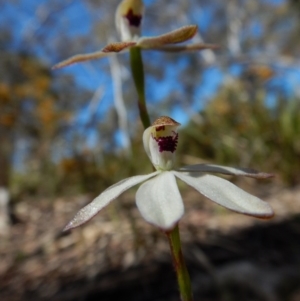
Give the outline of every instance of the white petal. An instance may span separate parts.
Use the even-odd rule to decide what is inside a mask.
[[[147,175],[134,176],[123,180],[109,187],[90,203],[79,211],[75,216],[68,224],[64,229],[64,231],[77,227],[83,224],[89,220],[93,217],[102,209],[122,193],[132,187],[158,174],[158,171]]]
[[[139,210],[145,220],[163,229],[171,229],[182,216],[184,212],[184,205],[177,185],[175,176],[170,172],[162,172],[156,177],[146,182],[140,186],[136,194],[136,203]]]
[[[274,176],[271,174],[256,171],[256,170],[245,168],[238,168],[223,166],[211,164],[197,164],[195,165],[191,165],[185,166],[179,169],[180,171],[189,172],[209,172],[225,174],[231,175],[244,176],[255,178],[269,178]]]
[[[179,172],[174,171],[174,174],[183,181],[194,188],[202,194],[208,198],[216,203],[234,211],[253,216],[266,218],[274,215],[273,211],[269,204],[265,202],[254,196],[253,196],[234,185],[230,182],[218,177],[211,175],[205,175],[196,177]]]

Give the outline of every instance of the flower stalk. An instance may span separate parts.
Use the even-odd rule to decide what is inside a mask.
[[[170,250],[172,255],[173,263],[175,270],[179,289],[181,298],[182,301],[193,301],[193,298],[191,285],[190,278],[184,259],[182,252],[181,245],[179,229],[178,223],[172,230],[165,232],[167,236],[169,242]]]
[[[145,83],[144,70],[142,57],[141,50],[139,47],[134,47],[130,49],[130,62],[132,75],[134,82],[138,95],[138,106],[141,120],[145,129],[149,127],[151,125],[149,116],[146,104],[145,91]]]

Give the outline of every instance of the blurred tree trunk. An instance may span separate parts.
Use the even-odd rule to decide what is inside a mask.
[[[13,152],[13,140],[9,130],[4,127],[0,125],[0,236],[4,236],[8,235],[9,231],[9,225],[10,221],[9,214],[9,203],[10,199],[9,184],[11,165],[11,156]]]

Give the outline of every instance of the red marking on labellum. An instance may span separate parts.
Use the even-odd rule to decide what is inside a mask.
[[[176,150],[178,142],[178,133],[176,133],[175,136],[168,136],[164,137],[154,138],[158,143],[159,148],[159,152],[168,151],[172,152],[172,153]]]
[[[139,27],[141,23],[142,17],[141,15],[136,15],[134,14],[132,9],[130,9],[125,16],[128,20],[130,25],[132,26]]]
[[[165,126],[160,126],[156,127],[156,129],[157,133],[158,131],[162,131],[165,130]]]

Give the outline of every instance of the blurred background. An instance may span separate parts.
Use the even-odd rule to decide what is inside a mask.
[[[42,1],[32,0],[0,0],[0,281],[0,299],[5,301],[18,300],[119,300],[125,296],[127,300],[179,300],[165,236],[142,220],[134,205],[134,189],[123,195],[84,227],[62,234],[61,230],[74,214],[104,189],[125,177],[150,172],[151,168],[143,149],[141,138],[143,130],[138,117],[137,98],[129,70],[128,53],[52,71],[50,67],[71,55],[99,50],[108,43],[119,39],[114,24],[114,13],[119,1],[85,0]],[[228,212],[181,185],[187,212],[181,222],[184,250],[190,268],[196,300],[285,300],[300,301],[300,0],[228,0],[153,1],[147,0],[142,33],[147,36],[161,34],[187,24],[198,24],[199,30],[193,41],[219,44],[219,50],[187,54],[172,54],[144,51],[148,108],[152,119],[166,114],[182,124],[177,159],[179,165],[207,162],[226,165],[248,167],[275,174],[274,179],[261,181],[227,177],[239,186],[269,202],[277,214],[271,221],[262,221]]]

